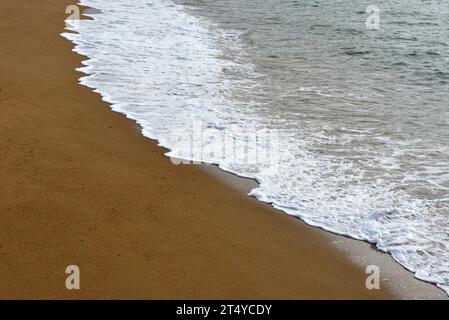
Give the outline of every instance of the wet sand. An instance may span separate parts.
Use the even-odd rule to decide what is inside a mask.
[[[73,3],[67,0],[21,1],[3,1],[0,13],[0,178],[0,298],[79,299],[219,299],[223,298],[244,299],[315,299],[378,299],[395,298],[383,280],[381,290],[367,290],[365,286],[365,270],[336,248],[323,231],[317,230],[252,199],[219,178],[194,165],[174,166],[153,141],[144,138],[135,123],[116,113],[91,90],[78,84],[81,74],[74,71],[84,58],[72,52],[73,44],[62,38],[66,6]],[[66,266],[78,265],[81,272],[81,289],[69,291],[65,288]]]

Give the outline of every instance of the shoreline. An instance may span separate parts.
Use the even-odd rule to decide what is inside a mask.
[[[387,286],[389,291],[396,297],[400,299],[410,300],[417,299],[427,299],[448,300],[449,298],[444,291],[431,283],[415,278],[414,274],[395,261],[390,254],[380,251],[370,243],[362,240],[357,240],[348,236],[336,234],[317,227],[310,226],[299,218],[291,216],[280,210],[273,208],[270,204],[261,202],[256,198],[248,196],[248,198],[264,205],[278,213],[292,218],[292,223],[299,223],[308,228],[312,228],[330,243],[334,249],[341,253],[346,258],[361,268],[364,268],[369,265],[377,265],[381,269],[382,275],[382,280]],[[241,177],[225,171],[221,169],[216,165],[202,165],[202,170],[215,177],[220,181],[238,191],[247,195],[250,190],[257,186],[257,181],[253,179]]]
[[[7,77],[0,79],[0,101],[4,114],[0,121],[4,141],[0,142],[0,181],[5,188],[0,198],[1,228],[0,298],[59,299],[298,299],[378,299],[397,298],[401,295],[389,290],[390,282],[383,275],[381,290],[366,290],[365,284],[366,275],[362,266],[351,261],[349,253],[342,254],[334,243],[343,239],[307,225],[245,195],[242,191],[249,186],[237,177],[222,177],[231,174],[205,166],[174,166],[155,142],[142,136],[134,122],[115,112],[92,91],[77,83],[81,73],[75,71],[84,58],[71,51],[74,45],[60,36],[64,29],[65,7],[74,3],[67,0],[49,0],[44,4],[7,2],[0,21],[5,27],[1,33],[0,70]],[[66,265],[77,264],[81,270],[81,291],[68,291],[64,286]]]

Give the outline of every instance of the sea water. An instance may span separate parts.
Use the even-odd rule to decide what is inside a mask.
[[[370,2],[341,0],[222,0],[218,1],[182,0],[82,0],[82,4],[98,9],[90,17],[69,29],[79,32],[63,34],[76,44],[76,51],[89,57],[81,70],[87,74],[80,82],[101,94],[114,109],[141,124],[143,134],[171,150],[167,155],[176,158],[217,164],[223,169],[258,180],[259,185],[251,195],[311,225],[373,243],[421,279],[434,283],[449,293],[449,2],[441,0],[377,1],[375,5],[379,8],[378,29],[367,28]],[[254,161],[236,155],[235,148],[256,156]],[[194,135],[210,130],[208,135]],[[193,152],[198,147],[205,152]]]

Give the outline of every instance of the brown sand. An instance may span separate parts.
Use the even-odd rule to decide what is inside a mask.
[[[390,298],[388,290],[365,290],[365,271],[352,264],[334,249],[320,232],[247,197],[193,165],[174,166],[155,143],[142,137],[136,124],[115,113],[87,88],[77,84],[80,74],[73,71],[83,59],[71,51],[74,46],[58,34],[63,31],[66,5],[71,4],[70,0],[3,0],[0,9],[0,260],[0,298],[238,298]],[[81,290],[71,292],[65,288],[65,267],[73,263],[81,268]]]

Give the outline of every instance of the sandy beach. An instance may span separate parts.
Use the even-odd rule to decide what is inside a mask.
[[[0,299],[227,299],[387,299],[396,297],[383,282],[380,290],[367,290],[365,286],[366,271],[336,249],[324,233],[248,197],[242,191],[196,165],[173,165],[156,143],[143,137],[135,123],[116,113],[91,90],[78,84],[81,74],[74,71],[84,58],[71,51],[74,45],[60,36],[64,30],[65,8],[73,1],[63,0],[31,1],[9,1],[3,1],[0,12],[0,104],[2,112],[0,119]],[[65,286],[67,265],[78,265],[81,272],[81,289],[69,291]]]

